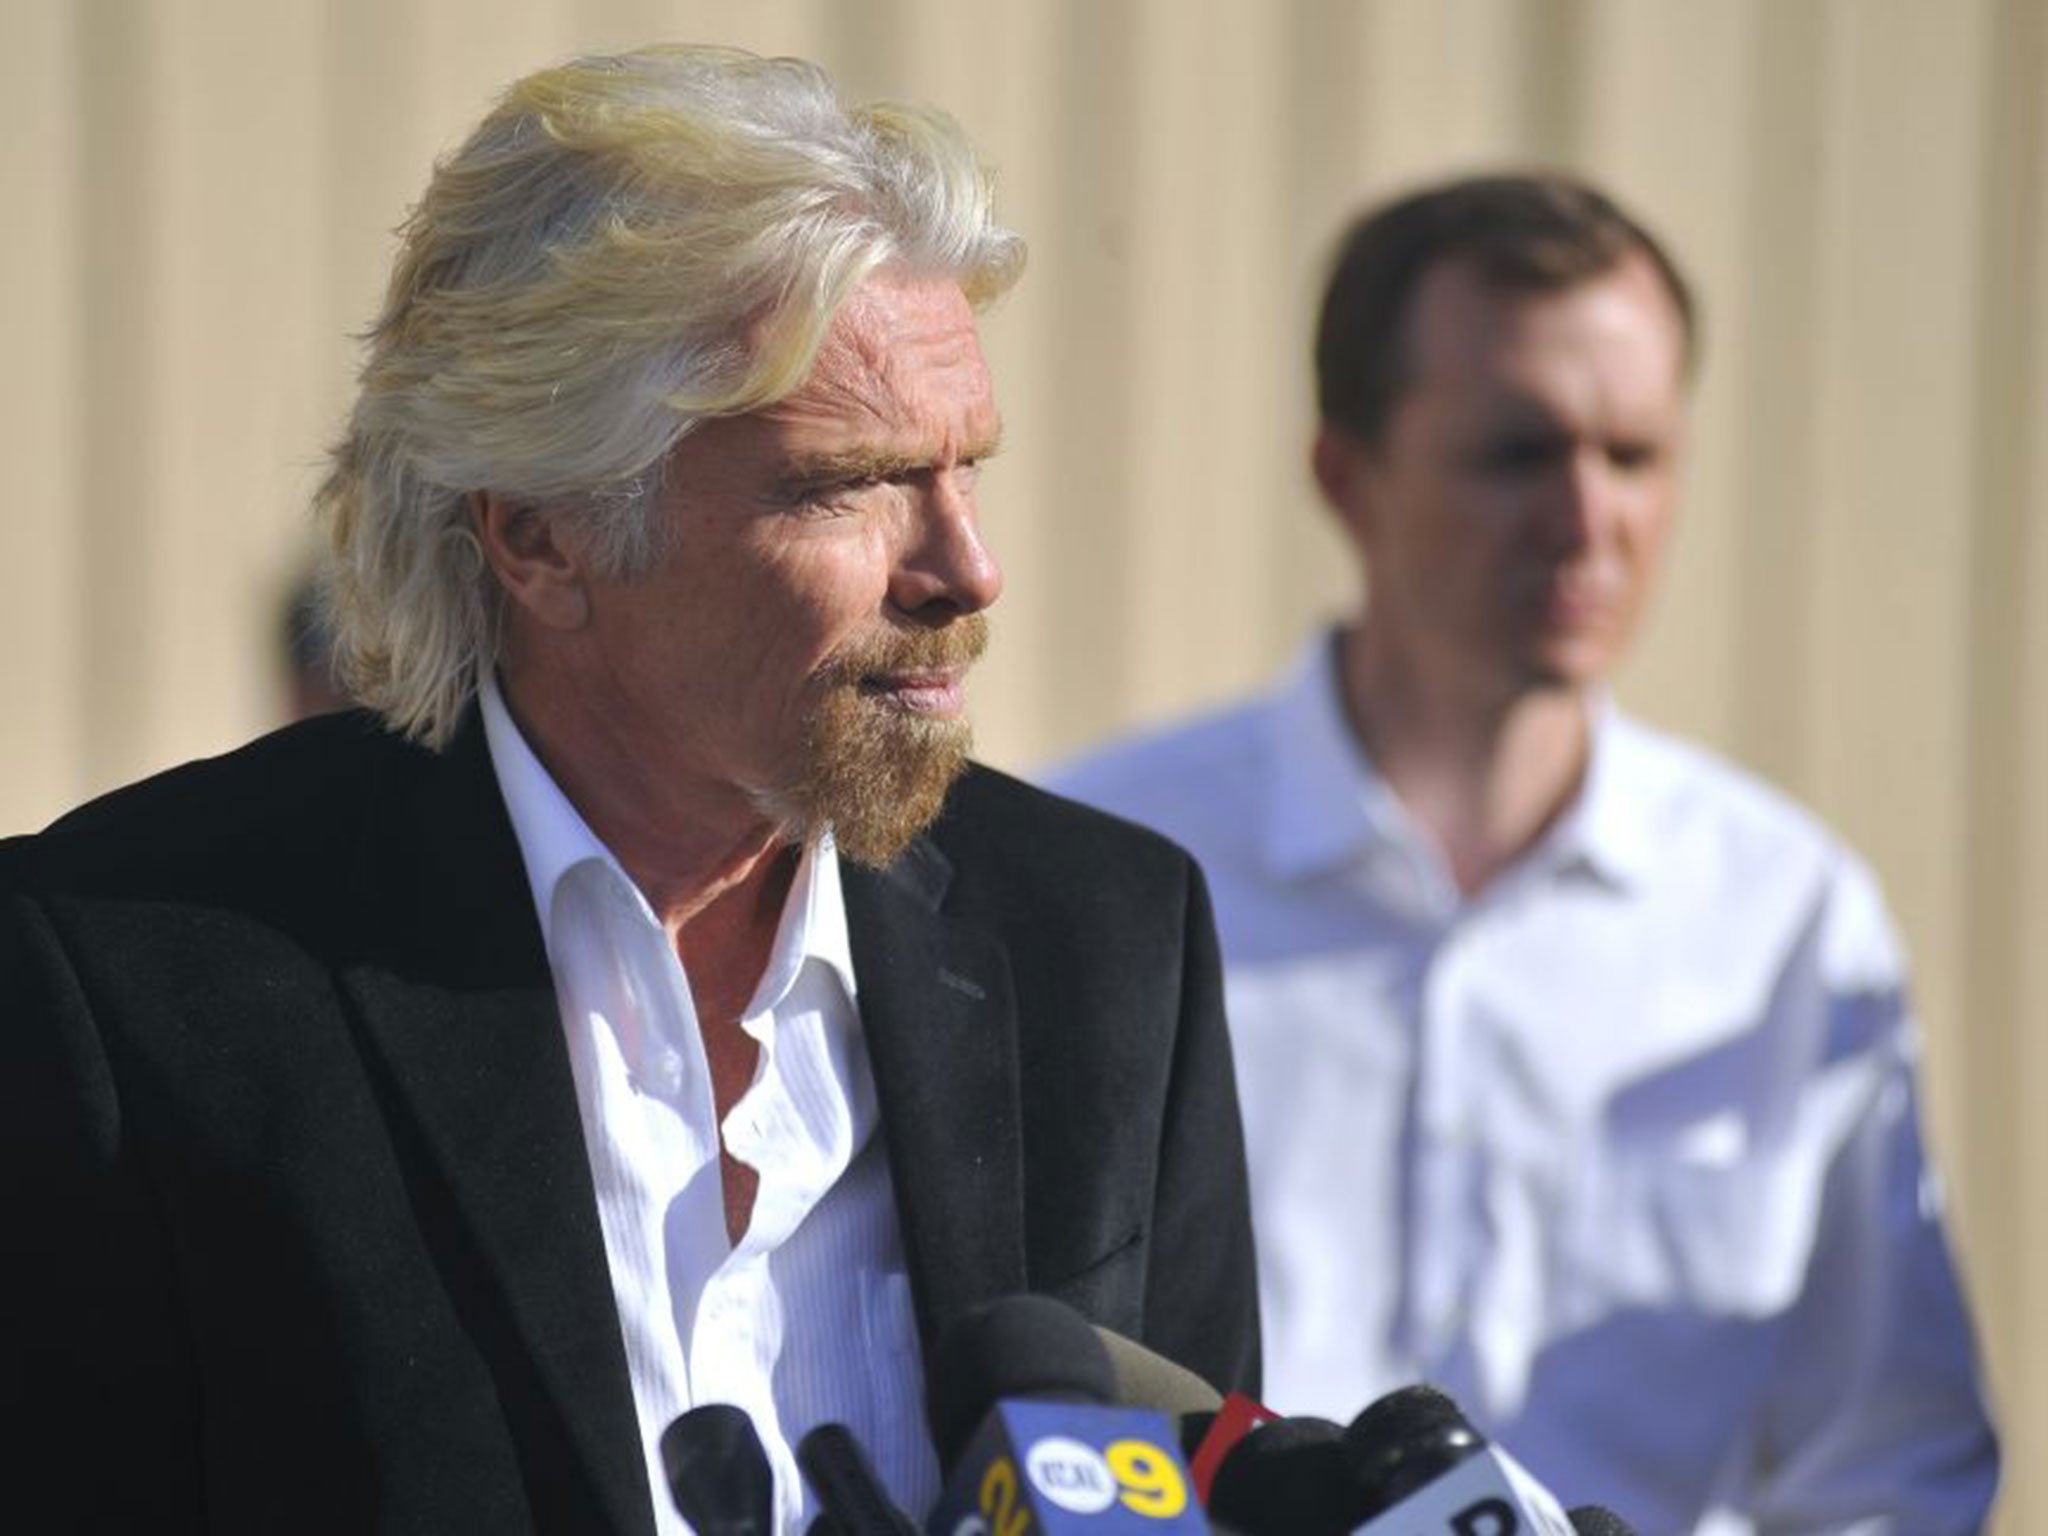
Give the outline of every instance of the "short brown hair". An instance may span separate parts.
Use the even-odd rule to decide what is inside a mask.
[[[1366,212],[1350,227],[1339,247],[1320,311],[1315,344],[1318,403],[1323,420],[1369,443],[1377,441],[1409,379],[1405,327],[1423,277],[1446,261],[1468,262],[1485,284],[1513,291],[1553,292],[1606,274],[1632,252],[1644,254],[1659,272],[1680,316],[1687,373],[1692,370],[1696,345],[1696,306],[1689,283],[1660,242],[1609,198],[1589,185],[1557,172],[1476,176],[1428,187]]]

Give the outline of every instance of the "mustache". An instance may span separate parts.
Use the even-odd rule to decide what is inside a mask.
[[[985,615],[974,612],[939,628],[880,631],[848,643],[817,671],[817,680],[828,686],[852,686],[876,675],[964,668],[978,660],[988,647],[989,625]]]

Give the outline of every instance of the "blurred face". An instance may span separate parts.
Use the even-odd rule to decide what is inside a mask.
[[[1648,260],[1631,255],[1609,273],[1552,294],[1489,289],[1463,264],[1449,263],[1427,274],[1418,290],[1408,336],[1411,379],[1378,445],[1366,445],[1327,425],[1317,446],[1318,478],[1369,567],[1366,641],[1459,695],[1498,704],[1536,688],[1586,686],[1608,676],[1636,629],[1670,530],[1685,415],[1680,317]]]
[[[808,834],[830,821],[846,854],[883,863],[929,820],[965,758],[964,675],[985,641],[981,611],[997,598],[1001,576],[977,529],[976,466],[994,448],[999,423],[970,308],[953,282],[878,275],[856,291],[838,313],[810,376],[790,397],[753,414],[703,422],[670,455],[661,510],[670,541],[651,573],[592,583],[588,640],[611,711],[662,771],[734,790],[793,833]]]

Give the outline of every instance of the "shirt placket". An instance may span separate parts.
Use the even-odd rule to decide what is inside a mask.
[[[761,1052],[757,1079],[731,1108],[720,1128],[721,1140],[733,1157],[754,1171],[758,1181],[750,1224],[707,1280],[691,1337],[692,1374],[701,1385],[700,1400],[743,1401],[734,1394],[761,1380],[773,1363],[776,1341],[769,1336],[767,1254],[770,1245],[761,1238],[763,1204],[778,1197],[784,1175],[773,1139],[763,1134],[763,1099],[773,1092],[776,1079],[775,1038],[765,1019],[749,1019],[744,1026],[755,1036]]]
[[[1411,1356],[1425,1375],[1439,1369],[1455,1347],[1465,1320],[1475,1240],[1471,1228],[1474,1194],[1481,1169],[1472,1085],[1477,1075],[1471,1053],[1477,1048],[1467,1011],[1461,1005],[1463,954],[1471,941],[1463,923],[1448,923],[1433,948],[1419,983],[1411,1228],[1406,1246],[1411,1258],[1408,1343]]]

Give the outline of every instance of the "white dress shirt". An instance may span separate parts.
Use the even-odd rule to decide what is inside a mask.
[[[1168,832],[1198,855],[1213,885],[1251,1169],[1269,1403],[1345,1420],[1376,1395],[1415,1378],[1438,1381],[1569,1503],[1607,1503],[1644,1532],[1847,1532],[1934,1536],[1977,1529],[1996,1485],[1996,1451],[1915,1121],[1914,1047],[1897,946],[1872,876],[1805,813],[1745,774],[1598,705],[1585,786],[1539,844],[1472,899],[1462,898],[1439,851],[1373,769],[1341,713],[1333,643],[1320,642],[1276,694],[1100,755],[1053,778],[1056,788]]]
[[[815,1424],[834,1420],[852,1429],[899,1505],[920,1512],[936,1498],[939,1474],[922,1415],[920,1358],[904,1255],[858,1011],[838,862],[829,838],[804,850],[765,972],[740,1024],[761,1048],[755,1080],[719,1124],[691,989],[675,949],[648,902],[534,756],[490,681],[480,697],[492,764],[524,858],[558,993],[660,1532],[687,1532],[668,1494],[658,1449],[660,1433],[686,1408],[715,1401],[739,1405],[753,1418],[774,1470],[777,1530],[800,1533],[816,1510],[795,1463],[793,1445]],[[731,1153],[760,1176],[748,1229],[736,1246],[728,1239],[719,1156],[721,1132]]]

